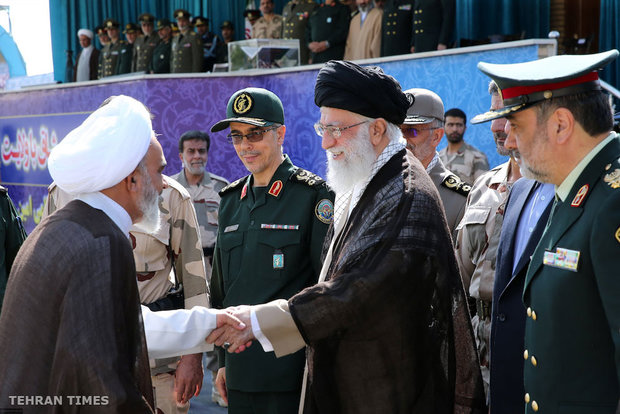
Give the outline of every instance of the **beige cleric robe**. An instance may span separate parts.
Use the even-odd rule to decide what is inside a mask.
[[[361,14],[359,13],[351,20],[345,49],[344,60],[356,60],[380,57],[381,45],[381,28],[383,11],[376,7],[369,11],[363,24],[360,24],[361,20]]]

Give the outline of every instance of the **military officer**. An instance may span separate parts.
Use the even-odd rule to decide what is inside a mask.
[[[176,19],[179,30],[179,34],[173,37],[171,48],[172,59],[171,68],[171,73],[201,72],[203,64],[203,45],[199,35],[192,30],[190,23],[190,13],[182,9],[177,9],[174,13],[174,18]]]
[[[349,8],[345,5],[341,4],[339,0],[326,0],[324,4],[314,10],[311,14],[306,32],[306,41],[311,54],[310,63],[324,63],[330,60],[341,60],[344,55],[344,51],[348,32],[350,16]]]
[[[241,160],[251,174],[234,182],[221,191],[218,237],[215,250],[212,283],[213,304],[217,307],[261,303],[278,298],[288,298],[317,281],[321,268],[320,255],[324,238],[333,215],[333,195],[321,178],[292,164],[288,156],[282,152],[285,130],[282,103],[273,92],[258,88],[246,88],[234,93],[228,103],[225,119],[215,124],[211,129],[214,133],[230,126],[228,137]],[[296,412],[298,407],[305,359],[303,351],[280,358],[257,347],[251,347],[241,354],[220,352],[220,370],[216,381],[221,393],[228,395],[229,413],[252,412],[257,413]],[[243,411],[244,406],[252,407]]]
[[[310,55],[307,43],[307,25],[310,15],[319,5],[313,0],[291,0],[284,6],[282,14],[283,19],[283,30],[282,39],[299,39],[300,43],[300,65],[308,64]]]
[[[199,16],[194,19],[193,23],[199,36],[201,37],[203,48],[203,66],[202,70],[206,73],[211,71],[216,60],[216,55],[217,49],[221,40],[218,36],[209,30],[209,19]]]
[[[209,307],[208,288],[200,243],[197,217],[192,205],[189,193],[175,180],[165,177],[168,187],[163,190],[159,201],[160,215],[160,228],[154,233],[147,233],[138,224],[131,227],[130,236],[133,247],[140,301],[154,311],[181,309],[190,309],[197,305]],[[161,359],[151,361],[151,378],[155,391],[157,407],[166,413],[188,413],[189,401],[202,383],[202,353]],[[63,207],[72,200],[71,196],[52,183],[48,190],[48,194],[43,213],[44,217]]]
[[[103,25],[102,25],[95,27],[95,33],[96,33],[100,43],[101,47],[101,49],[107,44],[108,44],[110,40],[106,30]]]
[[[115,19],[108,19],[103,23],[111,42],[104,46],[101,52],[101,66],[100,77],[106,77],[129,72],[131,65],[131,58],[132,54],[126,41],[120,39],[120,25]]]
[[[260,0],[260,5],[259,9],[262,14],[252,25],[252,38],[265,38],[278,39],[282,37],[283,20],[282,16],[274,13],[274,4],[273,0]]]
[[[413,46],[410,52],[422,52],[438,50],[443,50],[447,48],[451,40],[454,28],[456,4],[455,0],[415,0],[413,14]]]
[[[384,7],[382,25],[381,56],[390,56],[410,53],[413,45],[412,38],[412,32],[414,5],[414,0],[389,0]]]
[[[521,155],[521,171],[525,177],[555,184],[555,200],[547,226],[533,255],[525,280],[523,296],[527,317],[525,324],[524,379],[526,413],[542,412],[616,413],[620,396],[620,300],[620,279],[618,273],[620,261],[620,141],[613,129],[613,118],[609,97],[601,90],[597,71],[617,58],[618,50],[613,50],[593,55],[555,56],[535,61],[508,65],[479,63],[478,68],[493,79],[501,90],[505,108],[485,114],[485,119],[508,117],[506,147],[518,149]]]
[[[152,59],[154,50],[160,41],[160,37],[154,30],[154,23],[155,19],[153,15],[148,13],[143,13],[138,18],[141,27],[142,35],[135,40],[134,47],[134,51],[132,63],[132,72],[149,71],[149,67]]]
[[[463,216],[467,197],[471,188],[471,184],[462,182],[457,176],[446,169],[438,155],[436,148],[439,144],[443,135],[444,106],[440,97],[429,89],[413,88],[404,92],[413,96],[413,103],[409,108],[404,123],[400,126],[404,137],[407,141],[407,147],[420,161],[425,168],[439,192],[453,240],[456,236],[456,228]]]
[[[26,233],[24,229],[20,218],[10,197],[6,188],[0,186],[0,214],[2,219],[1,223],[0,244],[1,249],[0,254],[0,311],[1,309],[8,278],[13,262],[18,251],[26,237]]]
[[[151,73],[170,73],[170,62],[171,48],[172,30],[170,20],[163,18],[165,19],[159,19],[157,23],[157,33],[161,41],[159,41],[153,50],[152,57],[150,62],[149,71]]]

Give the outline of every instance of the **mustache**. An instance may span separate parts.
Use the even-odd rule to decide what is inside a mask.
[[[255,156],[260,155],[260,153],[259,151],[251,150],[244,150],[239,153],[239,155],[243,157],[244,156],[250,155],[251,156]]]
[[[507,134],[504,132],[495,132],[493,133],[495,140],[501,139],[505,140],[507,138]]]

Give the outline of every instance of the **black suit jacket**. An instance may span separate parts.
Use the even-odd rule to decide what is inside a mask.
[[[536,181],[524,178],[517,181],[513,186],[507,202],[496,259],[496,270],[493,294],[490,365],[490,406],[492,414],[510,414],[524,412],[524,399],[523,371],[524,331],[526,312],[522,300],[524,281],[530,259],[544,231],[552,203],[550,202],[537,224],[513,273],[513,260],[515,245],[515,237],[519,219],[524,207],[538,185]]]

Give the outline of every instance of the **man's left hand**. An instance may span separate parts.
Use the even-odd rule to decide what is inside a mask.
[[[184,355],[179,362],[176,370],[175,379],[175,391],[177,403],[184,404],[188,402],[193,396],[198,396],[201,390],[203,379],[202,353],[196,354]]]

